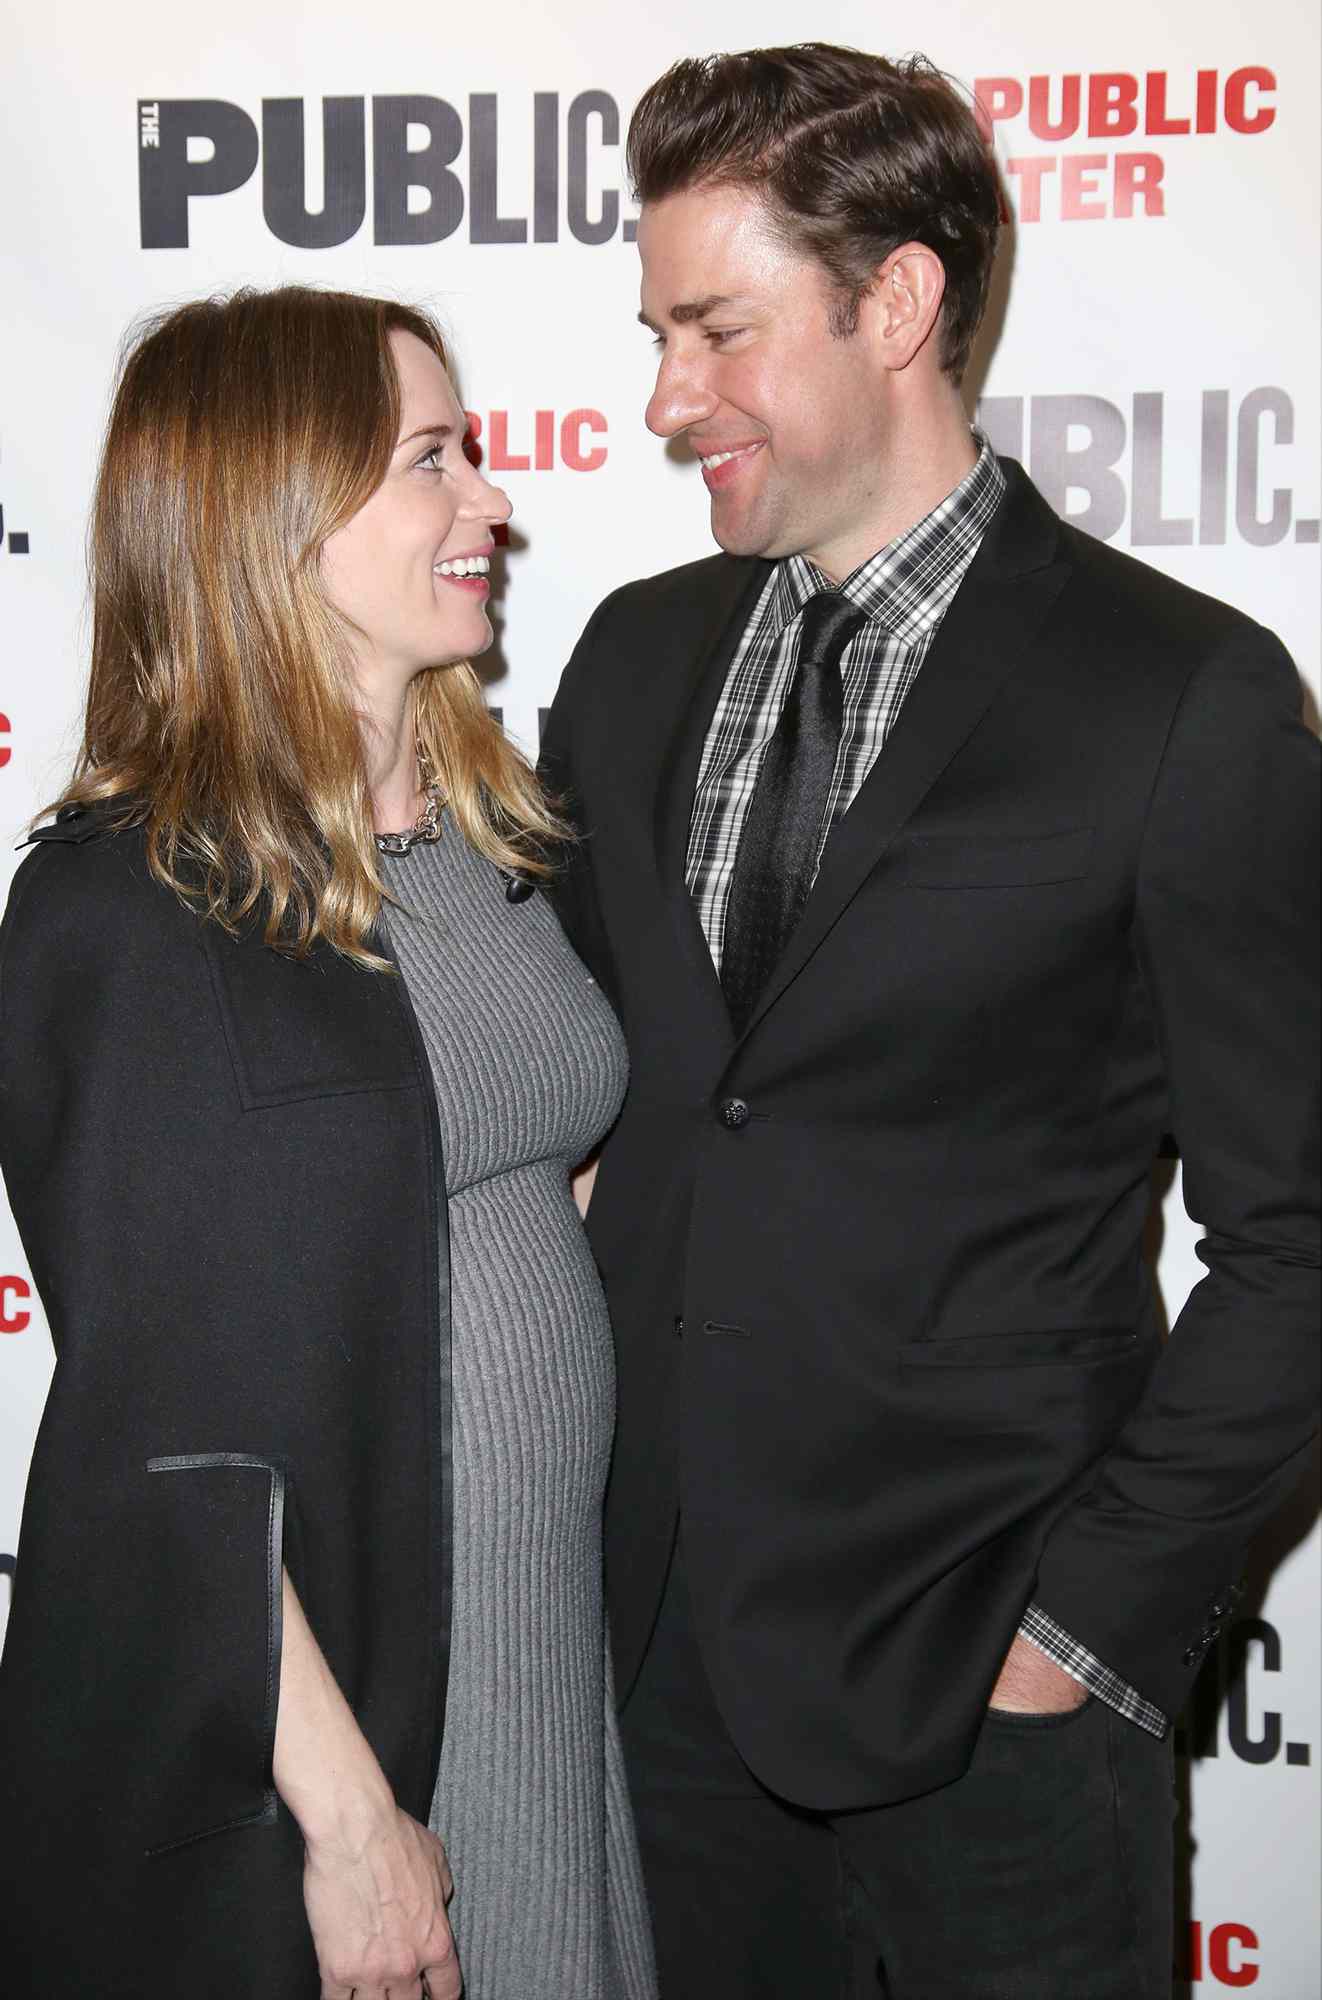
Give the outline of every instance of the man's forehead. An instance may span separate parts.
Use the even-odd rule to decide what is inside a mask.
[[[642,269],[642,316],[649,325],[661,314],[672,324],[692,323],[716,312],[753,310],[784,284],[788,259],[781,237],[770,228],[761,203],[744,189],[721,187],[684,191],[644,205],[637,235]]]

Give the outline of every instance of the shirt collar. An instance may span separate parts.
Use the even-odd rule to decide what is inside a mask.
[[[889,635],[901,641],[915,639],[943,616],[1005,491],[1005,478],[986,437],[974,430],[980,455],[966,477],[925,517],[857,567],[839,586],[840,592],[868,616],[883,623]],[[819,569],[799,554],[781,560],[776,569],[770,611],[777,637],[797,617],[809,597],[834,587]]]

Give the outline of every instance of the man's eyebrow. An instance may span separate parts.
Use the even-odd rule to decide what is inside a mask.
[[[448,423],[434,423],[421,426],[399,440],[398,449],[420,437],[433,436],[441,440],[449,438],[453,433],[453,426]]]
[[[676,303],[671,307],[668,316],[673,323],[682,325],[700,320],[711,313],[740,303],[735,295],[713,294],[694,301]],[[640,310],[637,316],[640,322],[654,332],[659,330],[648,316]]]

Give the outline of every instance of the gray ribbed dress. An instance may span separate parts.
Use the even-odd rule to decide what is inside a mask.
[[[499,871],[470,849],[447,817],[440,842],[382,862],[385,879],[402,906],[386,910],[387,927],[430,1055],[438,1102],[449,1200],[454,1456],[454,1602],[447,1722],[431,1825],[446,1844],[457,1890],[450,1910],[468,2000],[654,2000],[656,1987],[648,1922],[614,1716],[601,1595],[601,1507],[614,1421],[614,1364],[604,1299],[567,1179],[616,1117],[626,1082],[626,1057],[616,1020],[540,895],[511,906]]]

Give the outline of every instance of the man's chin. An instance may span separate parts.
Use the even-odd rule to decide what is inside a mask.
[[[721,512],[714,497],[711,512],[711,532],[719,547],[727,554],[740,557],[765,556],[769,553],[767,534],[759,531],[754,523],[721,518]]]

